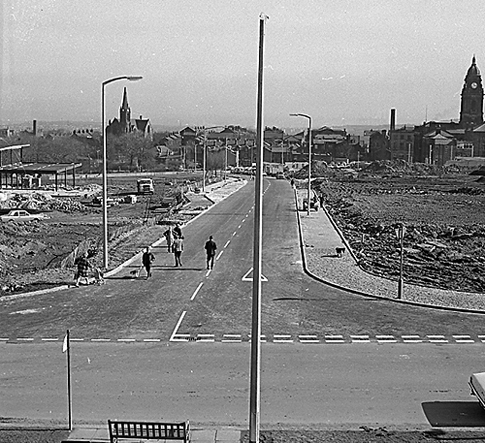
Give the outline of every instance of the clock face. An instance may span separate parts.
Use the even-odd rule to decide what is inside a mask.
[[[478,85],[477,84],[476,82],[473,82],[471,85],[472,88],[475,89],[476,89]]]

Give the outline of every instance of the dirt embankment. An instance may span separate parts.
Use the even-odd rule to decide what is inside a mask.
[[[412,177],[408,176],[390,178],[376,177],[366,177],[350,181],[321,180],[316,189],[323,194],[328,209],[342,230],[359,259],[361,267],[372,274],[398,279],[400,267],[400,242],[395,232],[401,223],[405,225],[404,248],[404,280],[410,283],[460,291],[485,292],[485,186],[477,177],[469,176],[441,176]]]

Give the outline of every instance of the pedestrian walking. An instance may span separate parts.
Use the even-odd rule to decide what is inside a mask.
[[[177,223],[173,229],[173,232],[177,237],[182,238],[182,231],[180,225]]]
[[[167,244],[167,248],[169,253],[172,252],[172,246],[174,239],[174,233],[172,227],[170,226],[164,233],[163,235],[165,236]]]
[[[151,265],[155,258],[154,254],[151,252],[150,247],[146,247],[146,248],[142,256],[142,264],[146,271],[146,279],[147,279],[152,276],[151,271]]]
[[[75,286],[79,288],[80,281],[82,277],[85,281],[86,285],[90,284],[89,283],[89,271],[91,267],[91,265],[85,253],[84,252],[81,256],[76,259],[75,264],[77,265],[77,269],[75,281]]]
[[[213,237],[211,235],[208,240],[205,244],[205,248],[207,257],[207,269],[213,269],[214,264],[214,260],[217,248],[217,244],[213,241]]]
[[[183,241],[184,237],[180,235],[180,237],[176,236],[173,243],[172,249],[174,254],[175,260],[175,265],[176,267],[180,266],[181,267],[182,266],[181,257],[183,250]]]

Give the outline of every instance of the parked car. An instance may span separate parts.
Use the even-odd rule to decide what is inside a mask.
[[[285,179],[285,174],[282,172],[278,172],[276,175],[276,179]]]
[[[475,395],[481,407],[485,409],[485,373],[484,372],[480,373],[475,373],[471,375],[468,383],[471,391],[471,395]]]
[[[7,215],[0,215],[0,220],[5,221],[27,221],[43,219],[48,219],[49,217],[44,214],[31,214],[25,210],[10,210]]]

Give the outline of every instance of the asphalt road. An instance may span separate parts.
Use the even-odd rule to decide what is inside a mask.
[[[455,427],[476,428],[485,426],[485,415],[468,391],[467,374],[483,368],[484,350],[481,345],[390,345],[362,344],[325,346],[302,344],[262,344],[261,406],[261,426],[267,429],[299,427],[312,428],[356,429],[360,426],[385,427],[392,429],[427,429],[431,426],[444,428]],[[184,343],[72,344],[72,367],[73,418],[76,426],[84,423],[105,425],[107,419],[129,419],[178,421],[189,419],[193,425],[248,427],[249,371],[249,344],[188,344]],[[12,418],[28,417],[31,424],[66,424],[67,412],[66,373],[66,354],[62,354],[60,344],[0,344],[0,422],[13,422]]]
[[[184,419],[202,423],[246,425],[248,404],[249,345],[247,341],[250,330],[252,245],[254,188],[252,182],[183,228],[186,241],[182,268],[173,267],[173,257],[163,245],[155,250],[156,259],[153,279],[130,279],[130,271],[139,267],[136,263],[103,285],[67,290],[30,297],[20,297],[0,302],[0,416],[61,420],[65,417],[65,354],[60,353],[60,341],[68,328],[73,338],[73,363],[74,413],[77,420],[92,422],[109,418]],[[264,179],[263,248],[262,331],[268,343],[263,344],[262,422],[273,426],[306,425],[347,427],[355,424],[426,427],[433,421],[442,426],[484,426],[484,415],[468,392],[467,379],[472,372],[483,371],[483,344],[371,343],[301,344],[295,339],[302,336],[337,334],[470,334],[477,338],[483,331],[484,317],[408,306],[357,296],[324,285],[303,273],[293,192],[287,181]],[[212,234],[219,247],[214,271],[205,270],[204,242]]]

